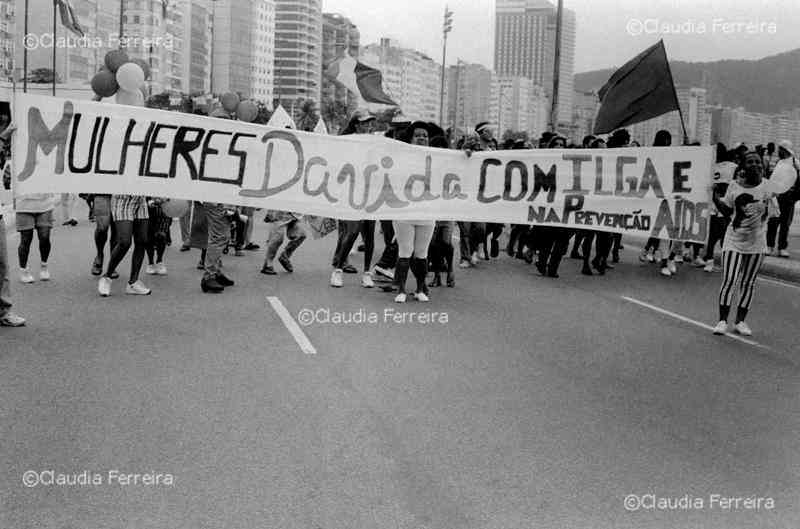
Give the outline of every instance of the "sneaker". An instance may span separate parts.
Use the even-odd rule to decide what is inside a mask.
[[[679,254],[675,256],[674,261],[676,263],[683,263],[684,261],[684,256],[681,254]]]
[[[339,288],[343,286],[343,277],[342,279],[343,269],[335,269],[332,273],[330,280],[330,286]]]
[[[727,331],[728,325],[726,321],[722,320],[717,323],[713,330],[713,334],[718,335],[723,335],[727,333]]]
[[[29,284],[35,282],[35,280],[29,269],[26,268],[21,270],[21,274],[20,278],[22,283]]]
[[[204,261],[199,261],[195,268],[198,270],[205,270],[205,265]]]
[[[101,277],[98,283],[98,291],[101,297],[106,297],[110,296],[111,290],[112,280],[107,277]]]
[[[163,276],[167,275],[167,270],[166,266],[163,262],[161,263],[157,263],[155,266],[155,274]]]
[[[277,275],[277,273],[271,265],[267,265],[265,264],[260,271],[260,273],[267,275]]]
[[[375,285],[372,277],[370,273],[365,273],[362,277],[361,283],[362,287],[367,288],[373,288]]]
[[[126,289],[126,294],[133,295],[151,295],[151,290],[144,285],[141,280],[137,280],[134,284],[127,284]]]
[[[98,276],[102,275],[102,267],[103,265],[101,261],[95,260],[92,265],[91,271],[91,275]]]
[[[790,257],[790,253],[787,250],[783,249],[784,250],[779,250],[778,255],[780,257],[784,258],[788,258]]]
[[[648,262],[650,254],[646,253],[647,252],[642,252],[639,256],[639,260],[644,263],[644,262]]]
[[[705,266],[704,269],[705,272],[712,273],[715,271],[714,263],[713,260],[709,260]]]
[[[651,263],[655,263],[656,259],[655,254],[651,252],[652,253],[648,253],[646,257],[647,258],[647,262]]]
[[[394,300],[395,303],[406,303],[407,299],[407,295],[408,294],[400,292],[402,293],[398,293]]]
[[[25,325],[26,321],[25,319],[11,312],[6,312],[4,315],[0,316],[0,326],[11,327],[21,327]]]
[[[673,274],[669,268],[670,267],[664,266],[666,267],[662,267],[660,272],[662,276],[671,277]]]
[[[235,285],[235,282],[224,274],[222,271],[216,273],[214,277],[215,281],[224,287],[231,287]]]
[[[739,321],[741,322],[736,323],[734,327],[735,331],[739,334],[743,336],[752,336],[752,331],[749,327],[744,321]]]
[[[768,247],[765,252],[765,255],[771,256],[775,255],[775,249],[772,247]]]
[[[471,257],[470,259],[470,263],[474,266],[475,265],[477,265],[479,258],[478,260],[478,256],[477,252],[474,252]]]
[[[668,261],[668,268],[672,275],[677,273],[676,261],[677,263],[677,256],[675,261]]]
[[[374,273],[376,274],[392,280],[394,279],[394,270],[378,266],[374,266]]]
[[[429,302],[430,300],[428,296],[425,292],[418,292],[415,294],[415,298],[417,301],[424,302]]]
[[[694,261],[694,266],[699,268],[707,266],[705,260],[699,257],[697,257]]]
[[[184,244],[180,247],[179,251],[182,252],[186,252],[191,250],[191,247],[185,244]]]
[[[152,265],[148,265],[150,264],[146,265],[145,272],[148,275],[153,275],[157,272],[155,272],[155,267]]]
[[[460,268],[465,268],[463,269],[469,268],[472,266],[470,262],[466,260],[462,260],[459,265]]]
[[[46,264],[43,263],[41,266],[39,277],[41,281],[48,281],[52,278],[51,277],[49,270]]]
[[[254,251],[260,249],[260,245],[249,242],[251,243],[247,243],[244,247],[244,250],[250,251]]]

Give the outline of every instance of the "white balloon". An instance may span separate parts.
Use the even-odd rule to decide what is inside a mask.
[[[144,97],[141,91],[138,90],[138,89],[131,91],[120,88],[115,96],[117,104],[133,106],[137,106],[144,107]]]
[[[132,92],[139,89],[145,82],[145,75],[141,67],[137,63],[129,62],[122,65],[117,71],[116,76],[117,82],[121,88]]]

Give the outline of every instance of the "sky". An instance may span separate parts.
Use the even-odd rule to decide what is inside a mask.
[[[564,0],[564,7],[575,11],[577,27],[575,58],[575,72],[619,66],[662,37],[670,59],[696,62],[729,59],[757,59],[800,47],[800,0]],[[396,38],[405,46],[422,51],[438,62],[442,60],[442,39],[441,30],[445,3],[454,12],[453,31],[448,35],[447,64],[454,64],[460,59],[493,67],[494,19],[495,0],[323,0],[323,11],[339,13],[351,19],[359,28],[362,45],[379,41],[382,36]]]

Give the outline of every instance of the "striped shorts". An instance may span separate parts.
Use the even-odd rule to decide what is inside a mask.
[[[114,221],[129,221],[145,219],[149,219],[146,197],[142,196],[120,195],[113,195],[111,201],[111,207],[112,217]]]
[[[757,276],[764,259],[763,253],[753,254],[746,254],[731,250],[725,250],[722,255],[723,267],[723,283],[720,291],[719,304],[728,307],[732,305],[734,291],[738,281],[739,299],[739,308],[749,309],[752,301]]]

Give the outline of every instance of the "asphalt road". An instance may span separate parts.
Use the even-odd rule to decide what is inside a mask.
[[[13,277],[14,301],[30,322],[26,328],[0,330],[0,528],[89,529],[343,528],[452,529],[581,528],[795,528],[800,526],[799,363],[796,330],[800,315],[800,287],[779,282],[760,281],[749,322],[756,333],[750,340],[713,336],[706,326],[715,324],[718,277],[684,265],[675,278],[661,278],[654,267],[638,263],[632,250],[623,251],[623,263],[604,277],[581,277],[577,261],[565,260],[560,279],[540,278],[533,267],[506,257],[458,273],[456,288],[435,289],[430,304],[394,305],[389,294],[359,287],[358,276],[346,276],[344,289],[327,286],[333,237],[307,243],[295,254],[295,274],[259,275],[262,251],[224,260],[237,285],[214,297],[200,293],[197,255],[168,250],[169,276],[143,278],[155,293],[147,298],[122,295],[127,262],[110,298],[100,299],[89,271],[92,227],[84,221],[78,228],[60,228],[54,233],[53,282],[22,285]],[[284,306],[294,320],[304,308],[316,315],[375,321],[299,326],[315,355],[304,351],[274,306]],[[47,483],[49,474],[99,476],[99,485],[23,484],[28,469]],[[171,474],[172,483],[146,484],[123,484],[108,471],[126,474]],[[386,321],[386,310],[436,313],[432,323]],[[741,501],[737,508],[716,497],[764,498],[758,510]],[[630,493],[645,499],[637,512],[624,507]],[[10,236],[12,255],[18,238]]]

